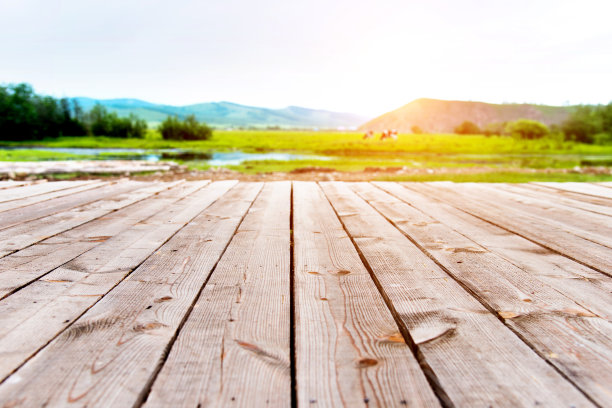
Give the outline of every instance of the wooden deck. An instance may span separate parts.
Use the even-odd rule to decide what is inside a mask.
[[[239,183],[234,181],[144,182],[126,180],[40,183],[0,182],[0,407],[106,406],[111,407],[319,407],[323,406],[496,407],[612,407],[612,183],[568,183],[496,184],[295,182]]]

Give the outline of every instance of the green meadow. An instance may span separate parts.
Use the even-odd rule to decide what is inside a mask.
[[[238,165],[226,166],[230,169],[245,173],[289,172],[307,168],[350,172],[373,171],[391,171],[387,179],[477,181],[527,181],[536,179],[577,181],[608,180],[612,179],[609,175],[575,173],[560,170],[612,165],[612,145],[598,145],[577,143],[551,138],[527,140],[501,136],[438,134],[400,134],[397,140],[363,140],[362,133],[352,132],[298,131],[234,131],[216,130],[211,139],[204,141],[185,141],[163,140],[157,131],[150,130],[143,139],[128,139],[101,137],[64,137],[32,142],[5,142],[4,146],[29,147],[33,150],[24,149],[0,151],[0,160],[37,160],[91,158],[86,156],[35,150],[35,147],[132,148],[151,150],[176,149],[197,152],[217,152],[240,151],[247,153],[282,152],[304,155],[304,159],[287,161],[271,160],[246,161]],[[205,170],[210,167],[204,160],[181,162],[192,169]],[[392,174],[402,170],[420,169],[432,171],[436,174]],[[524,172],[525,169],[552,169],[549,174]],[[478,174],[464,174],[468,168],[479,168]]]

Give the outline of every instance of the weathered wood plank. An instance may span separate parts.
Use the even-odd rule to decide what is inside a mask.
[[[104,198],[86,205],[46,217],[20,224],[0,231],[0,258],[19,250],[90,221],[137,202],[167,188],[165,184],[152,184],[137,182],[131,183],[121,183],[115,186],[114,193]],[[103,239],[94,237],[90,239],[97,240]]]
[[[0,313],[3,323],[0,329],[0,381],[61,332],[117,284],[173,235],[236,183],[232,181],[216,182],[207,188],[200,189],[205,182],[184,183],[180,192],[174,191],[174,202],[168,202],[169,208],[163,208],[100,245],[81,255],[8,298],[0,301]]]
[[[531,183],[520,184],[522,188],[531,190],[541,194],[542,193],[550,194],[558,198],[564,198],[569,199],[580,202],[593,204],[599,206],[608,207],[611,205],[610,200],[602,197],[598,197],[579,193],[566,190],[551,188],[544,186],[538,185]]]
[[[31,185],[47,182],[47,180],[42,179],[44,180],[30,181],[13,181],[15,180],[0,181],[0,190],[9,189],[17,187],[19,187]]]
[[[345,185],[337,183],[322,183],[323,189],[379,282],[383,291],[414,342],[425,364],[429,366],[453,404],[461,406],[531,406],[541,404],[552,406],[592,406],[589,400],[540,357],[499,320],[393,226]]]
[[[437,398],[430,387],[416,359],[405,341],[384,300],[329,203],[315,182],[294,182],[294,234],[296,353],[297,406],[360,406],[367,402],[375,406],[440,406]]]
[[[138,404],[162,361],[166,350],[193,303],[208,275],[220,257],[262,185],[245,183],[236,186],[187,225],[90,309],[71,326],[0,385],[0,400],[15,407],[45,406],[49,407],[65,405],[123,407]]]
[[[291,406],[290,342],[290,182],[271,182],[266,184],[241,224],[186,321],[153,387],[146,403],[147,407],[243,406]]]
[[[603,406],[612,405],[612,395],[604,391],[606,384],[612,384],[612,350],[605,345],[612,344],[612,323],[577,304],[562,292],[476,243],[470,238],[459,233],[464,227],[463,223],[454,226],[457,231],[368,183],[352,184],[355,191],[412,240],[429,256],[445,269],[452,277],[470,290],[487,308],[496,312],[528,345],[536,350],[540,356],[556,367],[585,393],[589,395]],[[396,184],[386,186],[400,194],[404,188]],[[573,326],[578,326],[582,330],[576,331],[567,326],[568,321]]]
[[[612,278],[526,239],[458,209],[449,204],[411,189],[405,188],[395,183],[375,182],[376,186],[390,193],[439,222],[444,223],[482,247],[501,256],[507,261],[528,272],[530,277],[544,282],[577,302],[584,308],[605,319],[612,320]],[[428,225],[417,223],[416,227]]]
[[[523,197],[528,197],[535,198],[554,205],[554,204],[579,209],[585,211],[603,215],[612,216],[612,203],[604,203],[608,205],[595,204],[587,201],[583,201],[559,194],[555,194],[555,192],[549,189],[543,188],[539,190],[534,189],[535,186],[524,184],[507,184],[497,183],[496,188],[519,195]]]
[[[98,181],[94,181],[87,182],[72,182],[73,184],[47,192],[12,200],[8,200],[4,202],[0,203],[0,212],[12,210],[32,205],[41,202],[68,195],[75,194],[75,193],[92,189],[108,184],[108,182]],[[52,184],[54,183],[46,183],[42,185]]]
[[[181,181],[177,183],[162,183],[155,185],[155,190],[150,191],[151,195],[107,215],[90,221],[0,259],[0,300],[21,287],[97,246],[101,245],[118,234],[163,209],[173,202],[201,188],[208,183],[207,181],[195,183],[185,183]]]
[[[43,202],[36,203],[23,208],[18,208],[0,213],[0,229],[5,229],[25,222],[30,221],[72,209],[87,204],[92,203],[115,194],[117,190],[134,188],[138,183],[130,181],[124,180],[123,181],[106,183],[88,190],[79,192],[66,196],[60,197]]]
[[[447,186],[452,190],[483,203],[494,201],[497,208],[505,208],[508,214],[513,214],[519,218],[532,220],[541,225],[550,225],[554,227],[607,247],[612,249],[612,219],[604,215],[589,213],[576,209],[559,205],[557,203],[528,197],[505,191],[493,184],[463,183]]]
[[[98,180],[90,180],[86,181],[67,181],[49,182],[26,185],[19,188],[15,188],[8,190],[0,190],[0,203],[4,203],[10,201],[21,200],[25,198],[33,198],[37,196],[68,189],[68,190],[77,187],[89,184],[97,183],[101,182]]]
[[[505,229],[513,233],[518,234],[537,243],[542,246],[553,250],[608,275],[612,275],[612,265],[609,261],[612,257],[611,249],[578,236],[553,225],[541,225],[538,218],[534,218],[522,213],[520,217],[508,212],[507,208],[499,208],[486,202],[472,199],[465,195],[460,194],[446,183],[438,183],[434,184],[426,183],[419,184],[409,183],[404,185],[414,190],[444,201],[460,209]]]
[[[535,182],[531,184],[533,184],[555,189],[579,193],[581,194],[604,198],[608,199],[612,199],[612,191],[607,188],[588,183],[574,182],[565,182],[561,183],[557,182]]]

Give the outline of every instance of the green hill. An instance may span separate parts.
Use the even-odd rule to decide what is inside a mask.
[[[193,114],[198,120],[203,121],[210,125],[220,127],[255,126],[259,127],[274,126],[297,128],[356,128],[369,118],[354,114],[326,111],[292,106],[281,109],[272,109],[242,105],[229,102],[212,102],[181,106],[155,104],[135,99],[113,99],[99,100],[88,98],[76,98],[85,110],[90,110],[97,102],[123,117],[133,113],[149,122],[160,122],[170,115],[182,117]]]
[[[396,129],[400,132],[409,133],[412,126],[418,126],[424,131],[432,133],[447,133],[452,132],[456,126],[467,120],[475,123],[481,127],[491,123],[512,121],[520,118],[538,120],[548,125],[558,124],[565,120],[574,108],[570,106],[563,107],[529,104],[492,104],[480,102],[452,101],[429,99],[418,99],[400,108],[377,117],[360,126],[359,130],[366,130],[381,131],[385,129]]]

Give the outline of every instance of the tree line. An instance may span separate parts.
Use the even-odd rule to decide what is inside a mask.
[[[566,120],[559,125],[548,126],[538,121],[526,119],[520,119],[512,122],[494,123],[481,127],[470,121],[464,121],[453,129],[456,134],[483,134],[489,136],[494,135],[511,136],[522,139],[537,139],[550,136],[560,137],[564,140],[593,144],[612,144],[612,102],[606,105],[587,105],[577,106]]]
[[[82,136],[87,135],[126,138],[144,138],[148,127],[146,121],[132,114],[127,117],[122,117],[101,105],[97,104],[89,111],[85,112],[76,99],[58,98],[36,94],[30,85],[23,83],[4,86],[0,86],[0,140],[18,141],[23,140],[38,140],[46,138],[55,138],[63,136]],[[188,140],[199,140],[208,139],[212,134],[212,130],[203,123],[198,122],[193,115],[183,120],[173,117],[169,117],[159,126],[163,139]]]

